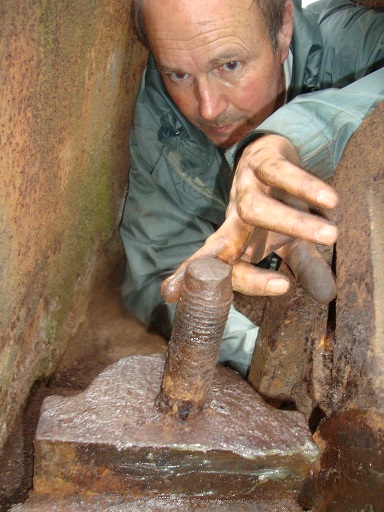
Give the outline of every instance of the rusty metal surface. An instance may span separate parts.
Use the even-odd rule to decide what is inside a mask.
[[[292,403],[309,418],[321,397],[323,386],[329,379],[328,359],[327,347],[329,343],[328,322],[328,306],[319,304],[306,293],[297,282],[291,279],[291,289],[285,296],[269,298],[266,303],[249,374],[249,383],[272,404],[279,406],[284,403]],[[279,270],[287,276],[291,276],[289,268],[283,263]],[[331,251],[323,251],[324,255],[331,260]],[[316,373],[316,381],[313,380]],[[316,385],[321,382],[321,386]]]
[[[350,409],[322,423],[316,436],[317,442],[322,451],[322,456],[317,466],[313,485],[315,490],[315,499],[313,503],[315,512],[328,512],[365,511],[380,512],[384,510],[384,416],[370,411],[366,411]]]
[[[302,508],[293,500],[270,500],[266,501],[226,500],[214,500],[210,501],[198,499],[183,499],[171,496],[153,499],[137,499],[107,496],[86,496],[57,499],[32,498],[22,505],[18,505],[12,508],[11,512],[136,512],[302,512]]]
[[[316,304],[295,282],[287,296],[268,299],[260,329],[249,377],[250,383],[267,399],[275,403],[291,402],[309,418],[317,411],[324,415],[338,412],[350,406],[365,408],[370,407],[382,408],[384,401],[384,228],[384,104],[381,104],[356,132],[351,139],[335,173],[330,182],[340,194],[340,203],[333,217],[340,230],[334,256],[337,290],[336,300],[327,307]],[[328,253],[329,262],[333,255]]]
[[[49,397],[44,403],[35,441],[35,466],[34,489],[37,494],[68,494],[80,492],[116,493],[150,497],[173,494],[214,499],[292,498],[296,495],[311,464],[317,458],[317,449],[313,442],[303,416],[297,412],[279,411],[267,406],[261,398],[237,373],[225,368],[218,367],[204,412],[186,422],[159,412],[154,403],[162,380],[164,357],[134,356],[119,361],[103,372],[86,391],[75,397]]]
[[[92,286],[106,276],[121,254],[121,243],[116,229],[127,182],[129,155],[127,142],[133,114],[133,105],[147,53],[137,42],[129,26],[131,0],[63,1],[28,0],[24,1],[0,0],[0,293],[2,298],[0,312],[1,337],[0,350],[0,450],[25,402],[34,382],[48,375],[57,362],[70,336],[82,320]]]
[[[332,369],[332,409],[337,412],[352,405],[361,408],[375,407],[381,409],[384,404],[384,214],[384,101],[356,132],[350,141],[334,176],[330,182],[340,194],[340,202],[335,219],[340,231],[339,237],[336,247],[336,268],[337,288],[335,340]]]
[[[337,288],[337,299],[327,308],[313,305],[296,284],[288,297],[269,299],[261,327],[250,378],[253,385],[271,400],[291,400],[311,420],[317,412],[317,421],[313,426],[318,428],[315,438],[322,453],[308,483],[308,495],[303,494],[305,506],[314,506],[315,512],[382,511],[384,490],[384,423],[382,414],[384,402],[384,147],[384,103],[381,103],[353,135],[330,182],[340,194],[340,203],[334,215],[340,233],[335,249],[334,260]]]
[[[195,499],[182,499],[171,496],[164,498],[148,499],[130,499],[118,497],[107,496],[88,497],[75,497],[55,500],[49,499],[31,499],[27,503],[13,507],[11,512],[118,512],[239,512],[302,512],[302,508],[293,500],[248,501],[244,500],[215,500],[211,501]]]
[[[233,297],[231,280],[232,272],[232,266],[213,258],[205,258],[192,261],[187,268],[183,283],[181,295],[177,307],[167,354],[161,389],[157,403],[164,412],[168,412],[182,419],[186,419],[202,410],[211,386],[219,353],[222,337]]]

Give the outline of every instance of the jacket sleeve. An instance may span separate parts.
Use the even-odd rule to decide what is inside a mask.
[[[237,151],[252,140],[263,134],[274,133],[285,137],[291,141],[298,151],[304,168],[324,179],[332,175],[352,134],[384,98],[384,13],[356,6],[345,0],[327,1],[318,2],[321,7],[317,14],[323,42],[322,56],[318,79],[320,86],[323,90],[299,95],[282,107],[266,120],[254,131],[228,152],[228,160],[233,166],[234,156]],[[299,44],[300,34],[296,34],[294,45]]]
[[[167,187],[160,185],[145,156],[147,145],[138,146],[134,131],[131,136],[131,149],[132,161],[129,177],[129,187],[124,209],[120,230],[127,260],[122,290],[124,306],[147,325],[155,325],[163,334],[167,334],[173,314],[173,308],[165,306],[160,295],[160,286],[163,279],[172,273],[186,259],[202,246],[205,240],[213,231],[213,225],[190,213],[178,199],[178,195],[170,179]],[[172,176],[172,161],[160,156],[156,167],[160,167]],[[151,133],[147,133],[149,141]],[[141,135],[145,137],[143,130]]]
[[[271,133],[286,137],[297,149],[304,168],[323,179],[329,178],[334,171],[351,136],[364,120],[384,98],[384,68],[365,77],[342,89],[329,89],[299,96],[277,111],[264,122],[251,134],[240,143],[236,151],[260,135]],[[229,153],[229,162],[234,157]]]

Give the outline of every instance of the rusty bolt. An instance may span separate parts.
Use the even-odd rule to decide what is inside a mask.
[[[223,334],[233,296],[231,281],[232,267],[224,262],[211,258],[203,258],[192,261],[187,268],[183,283],[182,291],[177,307],[166,359],[163,379],[160,393],[157,399],[157,405],[163,410],[182,419],[192,416],[203,409],[212,381],[218,357]]]

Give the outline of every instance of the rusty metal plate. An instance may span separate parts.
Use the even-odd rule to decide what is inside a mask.
[[[164,364],[164,357],[134,356],[119,361],[103,372],[86,391],[74,397],[49,397],[44,403],[35,441],[35,466],[34,491],[39,494],[68,494],[89,491],[152,497],[161,495],[200,496],[212,499],[293,498],[300,489],[311,464],[317,457],[317,451],[301,413],[276,410],[265,404],[259,395],[235,372],[218,366],[205,409],[202,414],[184,421],[160,412],[154,403],[160,387]]]
[[[379,512],[384,510],[384,416],[368,411],[350,409],[322,423],[316,435],[316,440],[322,452],[322,456],[316,468],[313,484],[315,495],[312,505],[316,512],[327,512],[366,511]]]
[[[270,500],[266,501],[226,500],[213,500],[209,501],[196,498],[192,499],[183,499],[172,496],[162,497],[150,499],[109,496],[71,496],[73,497],[58,498],[54,499],[34,497],[24,504],[13,507],[11,512],[302,512],[302,508],[293,500]]]

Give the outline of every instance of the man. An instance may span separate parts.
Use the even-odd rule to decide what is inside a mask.
[[[329,222],[309,212],[308,204],[328,208],[336,206],[338,196],[327,184],[312,174],[325,178],[331,175],[351,134],[384,97],[384,74],[381,68],[384,58],[384,13],[366,9],[344,0],[320,1],[310,10],[302,10],[290,0],[136,0],[136,25],[141,39],[152,51],[137,99],[134,126],[130,142],[132,160],[129,189],[121,229],[128,262],[122,291],[125,305],[145,323],[155,327],[168,337],[186,263],[192,258],[213,255],[233,264],[233,288],[246,294],[277,295],[286,292],[289,285],[284,277],[273,271],[260,269],[253,265],[272,251],[284,258],[305,288],[325,303],[335,296],[331,273],[318,254],[313,243],[334,244],[338,229]],[[228,363],[245,376],[251,359],[257,328],[232,307],[224,335],[219,361]]]

